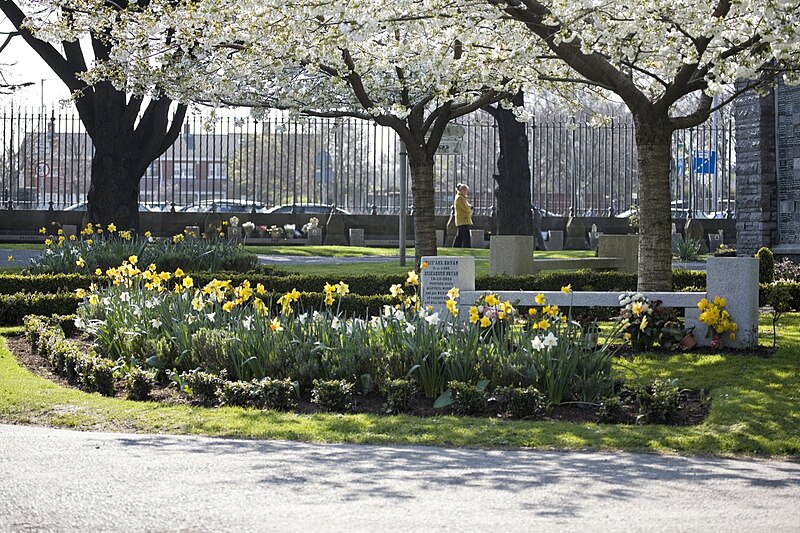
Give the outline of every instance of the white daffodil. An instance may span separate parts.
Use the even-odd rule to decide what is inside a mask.
[[[558,340],[552,332],[549,332],[546,337],[542,341],[545,347],[556,347],[558,343]]]

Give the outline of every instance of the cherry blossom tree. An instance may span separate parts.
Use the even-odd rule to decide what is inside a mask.
[[[542,81],[566,84],[617,96],[626,104],[635,121],[639,178],[640,226],[638,286],[640,290],[672,290],[669,188],[671,132],[703,123],[715,109],[728,103],[739,92],[768,84],[778,75],[790,73],[796,66],[800,49],[800,2],[787,0],[649,0],[645,2],[629,2],[586,0],[487,0],[510,18],[520,23],[532,37],[547,45],[549,53],[541,59],[549,63]],[[729,96],[721,96],[715,105],[714,95],[722,95],[723,86],[741,79],[751,80]],[[692,101],[690,112],[682,112],[688,99]]]
[[[101,65],[110,61],[115,54],[112,37],[116,28],[131,14],[143,9],[149,4],[148,0],[117,2],[106,0],[67,1],[63,0],[20,1],[0,0],[0,8],[22,37],[40,56],[73,93],[74,102],[82,122],[95,147],[92,159],[90,188],[87,195],[88,209],[85,221],[106,226],[113,222],[117,227],[139,229],[138,201],[140,180],[149,164],[164,152],[179,137],[187,106],[174,104],[163,91],[154,86],[149,99],[140,94],[129,93],[117,80],[94,79],[90,84],[83,75],[93,64]],[[175,53],[162,56],[167,61],[175,60]]]
[[[508,49],[496,37],[516,25],[502,19],[492,6],[473,6],[463,11],[448,0],[425,0],[389,2],[378,0],[297,2],[241,0],[223,4],[205,0],[170,9],[163,4],[131,19],[120,39],[117,58],[94,71],[98,79],[140,80],[140,92],[154,85],[167,88],[170,96],[182,102],[202,102],[212,105],[243,105],[258,108],[279,108],[321,117],[358,117],[392,128],[405,144],[411,175],[417,264],[422,255],[436,255],[434,216],[434,156],[449,122],[517,93],[531,64],[523,48]],[[190,61],[180,68],[164,68],[152,59],[161,51],[178,46],[192,51]],[[171,43],[164,39],[163,26],[177,28]]]

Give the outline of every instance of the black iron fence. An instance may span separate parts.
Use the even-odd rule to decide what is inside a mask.
[[[189,117],[179,139],[149,168],[141,180],[140,201],[146,210],[203,209],[213,202],[218,206],[244,206],[261,210],[296,204],[333,204],[352,213],[390,214],[400,212],[400,179],[411,177],[401,169],[404,159],[399,139],[390,129],[355,119],[290,119],[276,114],[266,119]],[[529,131],[533,200],[543,211],[559,215],[619,215],[637,203],[637,168],[633,124],[620,118],[598,128],[576,118],[539,117]],[[0,152],[2,201],[5,208],[46,209],[80,209],[88,192],[92,143],[75,114],[71,112],[8,110],[0,114]],[[734,140],[731,122],[705,124],[673,135],[672,200],[675,216],[730,216],[735,194]],[[457,182],[468,182],[477,214],[490,215],[494,204],[494,180],[498,142],[496,128],[487,115],[475,114],[450,131],[436,160],[436,212],[448,214]]]

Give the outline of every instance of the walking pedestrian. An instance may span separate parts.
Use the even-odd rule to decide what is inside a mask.
[[[455,197],[453,207],[455,215],[455,222],[457,233],[452,247],[461,248],[471,248],[471,242],[470,231],[472,224],[472,215],[473,207],[468,198],[470,188],[465,184],[459,182],[456,186],[457,193]]]

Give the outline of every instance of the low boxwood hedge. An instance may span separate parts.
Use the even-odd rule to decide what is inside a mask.
[[[320,292],[325,284],[342,281],[348,284],[351,293],[342,299],[339,309],[349,315],[364,316],[368,313],[377,314],[384,305],[396,303],[388,294],[390,285],[405,283],[405,276],[385,275],[363,275],[331,277],[314,275],[272,276],[257,273],[252,274],[218,273],[192,273],[195,286],[202,286],[214,279],[230,279],[234,285],[248,279],[252,284],[261,283],[275,296],[296,289],[303,293],[303,304],[308,309],[319,309],[325,296]],[[88,288],[91,283],[103,284],[104,278],[74,274],[63,274],[24,276],[13,274],[0,274],[0,325],[18,325],[25,314],[70,314],[75,312],[79,299],[73,294],[76,288]],[[531,276],[481,276],[476,279],[476,289],[503,291],[556,291],[569,284],[575,291],[599,291],[622,292],[636,289],[636,275],[617,272],[599,272],[584,270],[573,272],[552,272]],[[673,273],[675,291],[702,291],[705,286],[705,272],[676,269]],[[800,283],[786,283],[790,296],[789,308],[800,311]],[[760,305],[765,306],[769,285],[763,283],[760,288]]]

